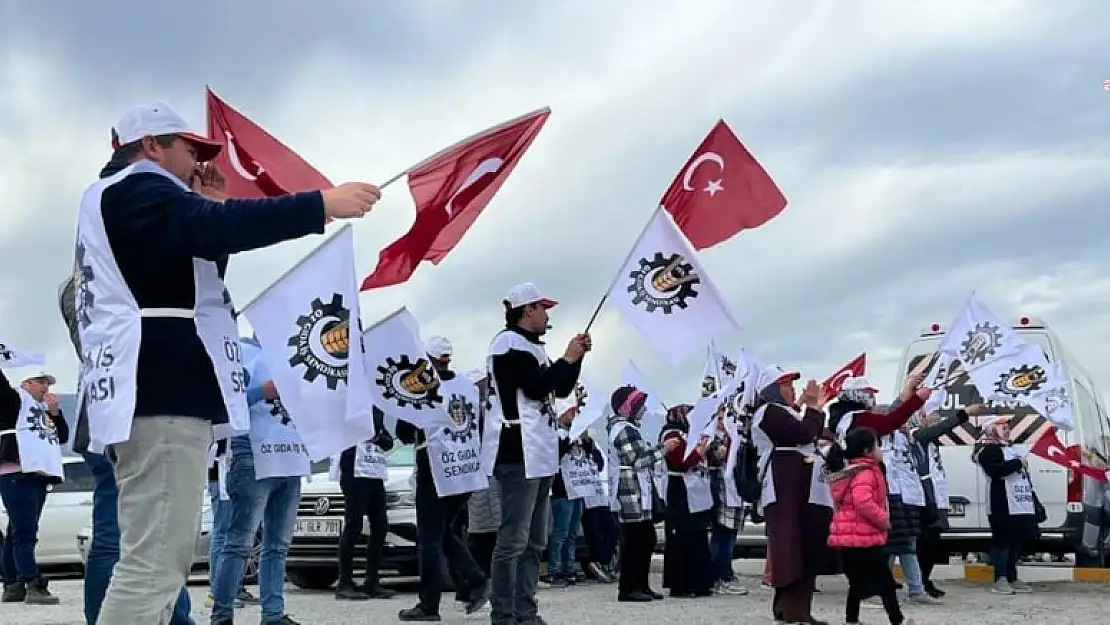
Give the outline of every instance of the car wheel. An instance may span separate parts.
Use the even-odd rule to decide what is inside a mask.
[[[253,585],[257,583],[259,572],[262,546],[261,541],[261,531],[255,537],[254,543],[248,555],[244,565],[244,584]]]
[[[299,588],[309,590],[327,590],[338,580],[338,573],[335,569],[317,568],[308,568],[306,569],[287,569],[287,577],[289,581]]]

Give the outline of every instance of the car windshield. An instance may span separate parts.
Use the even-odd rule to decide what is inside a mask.
[[[92,492],[94,489],[95,481],[91,472],[87,464],[82,459],[74,462],[68,462],[64,463],[63,467],[65,478],[63,482],[53,485],[52,492]]]
[[[389,466],[396,467],[410,467],[415,465],[415,452],[413,446],[409,445],[395,446],[387,456],[387,462]]]

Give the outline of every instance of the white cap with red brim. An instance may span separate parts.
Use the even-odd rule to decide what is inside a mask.
[[[546,297],[542,294],[540,290],[534,283],[528,282],[517,285],[509,290],[503,301],[507,308],[512,309],[519,308],[531,304],[539,304],[545,308],[553,308],[559,304],[556,300]]]
[[[775,365],[769,365],[760,371],[757,381],[757,390],[761,390],[778,383],[791,382],[798,380],[802,376],[799,372],[787,370]]]
[[[880,391],[864,376],[855,376],[846,379],[842,384],[840,390],[843,391],[862,391],[876,394]]]
[[[132,106],[123,113],[113,130],[113,149],[136,142],[148,136],[154,137],[169,135],[176,136],[193,144],[197,148],[197,162],[207,162],[215,158],[222,149],[222,144],[192,130],[182,117],[167,104],[161,101],[149,104]]]

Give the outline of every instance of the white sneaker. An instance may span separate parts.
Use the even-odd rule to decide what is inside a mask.
[[[862,600],[860,604],[861,608],[872,609],[883,609],[883,605],[881,600],[877,597],[869,597],[869,598]]]
[[[719,582],[716,587],[717,594],[737,596],[743,596],[748,594],[748,590],[744,587],[733,581],[727,582]]]
[[[1015,591],[1007,581],[1003,579],[995,582],[990,588],[990,592],[994,594],[1005,595],[1014,595]]]
[[[921,605],[942,605],[943,601],[925,594],[921,594],[919,595],[912,595],[907,598],[907,603],[911,603]]]
[[[1020,581],[1016,581],[1009,584],[1011,589],[1014,593],[1023,594],[1028,594],[1033,592],[1033,588],[1028,584],[1024,582]]]

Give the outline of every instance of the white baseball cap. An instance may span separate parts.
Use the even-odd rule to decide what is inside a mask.
[[[776,365],[771,365],[764,368],[760,373],[758,377],[757,388],[760,391],[774,384],[798,380],[802,375],[798,372],[784,369]]]
[[[445,337],[436,335],[430,338],[426,343],[425,348],[425,352],[434,358],[439,358],[450,357],[453,352],[453,344]]]
[[[842,384],[840,390],[845,391],[864,391],[872,393],[879,393],[878,389],[864,376],[854,376],[846,379]]]
[[[538,303],[545,308],[553,308],[559,304],[556,300],[546,297],[542,294],[540,290],[534,283],[526,282],[515,286],[509,290],[504,299],[503,302],[507,308],[512,309],[519,308],[531,304]]]
[[[41,370],[36,370],[22,377],[21,382],[39,379],[45,379],[48,385],[52,386],[56,384],[56,379],[53,375]]]
[[[222,143],[212,140],[197,132],[193,131],[181,116],[167,104],[163,102],[132,106],[126,109],[113,129],[113,149],[138,141],[147,136],[155,136],[174,135],[192,143],[197,149],[197,162],[206,162],[215,158],[222,149]]]
[[[466,372],[465,376],[471,383],[476,384],[487,378],[488,374],[487,370],[483,368],[473,368]]]

